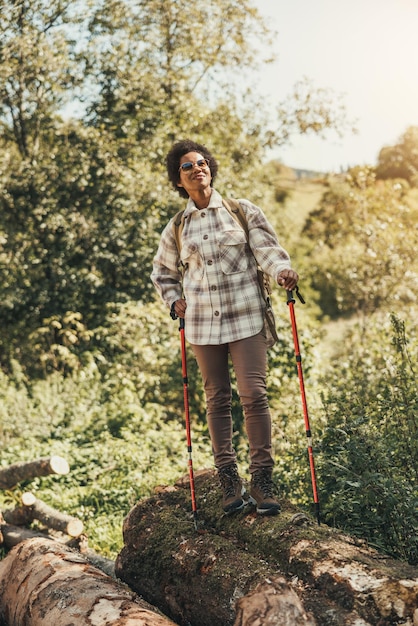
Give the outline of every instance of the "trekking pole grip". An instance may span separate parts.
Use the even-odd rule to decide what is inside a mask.
[[[295,300],[293,296],[293,292],[292,290],[288,290],[286,291],[287,295],[287,304],[291,303],[295,303]],[[305,301],[301,294],[299,290],[299,287],[296,285],[295,289],[297,297],[302,304],[305,304]]]
[[[295,300],[293,296],[293,292],[292,290],[288,290],[286,291],[287,297],[287,304],[291,303],[295,303]]]

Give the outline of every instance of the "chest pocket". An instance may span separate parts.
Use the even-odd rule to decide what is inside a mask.
[[[192,241],[187,241],[183,243],[181,251],[181,260],[189,279],[196,281],[202,280],[204,275],[204,263],[199,251],[197,244]]]
[[[228,275],[246,271],[248,267],[248,258],[246,253],[247,243],[246,235],[240,227],[239,229],[224,231],[218,234],[219,255],[222,271]]]

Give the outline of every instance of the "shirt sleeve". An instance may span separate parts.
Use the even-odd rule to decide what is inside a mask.
[[[243,207],[247,218],[249,237],[249,244],[257,262],[264,272],[272,277],[277,282],[278,275],[282,270],[291,268],[290,257],[288,253],[280,244],[274,229],[261,209],[247,200],[244,199],[239,201]]]
[[[153,260],[153,267],[151,275],[151,279],[157,291],[165,304],[170,308],[173,302],[174,302],[182,297],[182,275],[179,269],[180,263],[180,259],[173,231],[173,220],[172,218],[162,232],[157,252]]]

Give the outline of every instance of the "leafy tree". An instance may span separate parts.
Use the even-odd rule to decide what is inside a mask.
[[[75,48],[76,44],[67,27],[69,23],[76,26],[80,21],[79,2],[67,3],[57,0],[23,0],[19,2],[4,0],[1,4],[0,43],[0,127],[1,133],[6,139],[14,141],[23,160],[32,160],[36,158],[41,147],[42,129],[49,126],[55,113],[68,100],[70,88],[75,88],[81,80],[79,69],[76,63]]]
[[[5,170],[11,158],[11,150],[3,153],[3,191],[0,195],[0,230],[2,234],[0,265],[2,299],[0,308],[3,321],[2,347],[3,363],[7,363],[7,355],[25,358],[34,365],[30,337],[36,330],[44,328],[50,319],[60,326],[65,326],[64,318],[71,312],[79,316],[90,330],[102,322],[106,303],[140,299],[150,293],[149,271],[145,274],[144,267],[149,267],[155,246],[154,218],[151,209],[159,199],[151,198],[151,184],[146,175],[140,178],[120,160],[112,137],[103,132],[74,123],[55,127],[51,149],[47,157],[40,155],[35,164],[17,163]],[[85,350],[85,340],[73,342],[72,350]],[[42,330],[37,335],[42,334],[44,345],[49,335]]]
[[[418,127],[411,126],[407,129],[405,133],[401,136],[399,141],[396,145],[383,147],[379,153],[376,171],[376,175],[378,179],[405,179],[412,185],[416,186],[418,183]]]
[[[309,269],[313,285],[320,293],[322,310],[325,314],[332,315],[360,313],[366,314],[395,302],[413,301],[418,278],[418,270],[415,251],[417,244],[417,208],[410,200],[405,185],[391,181],[376,183],[373,171],[362,168],[354,168],[344,180],[337,180],[325,194],[319,208],[311,213],[306,223],[303,234],[312,241],[311,254],[314,260]]]
[[[289,142],[295,135],[306,134],[316,134],[325,138],[330,131],[342,136],[347,131],[357,133],[355,122],[349,119],[344,102],[339,95],[328,89],[315,87],[311,80],[305,77],[294,85],[293,90],[290,95],[277,106],[278,124],[270,136],[273,143],[281,145]]]

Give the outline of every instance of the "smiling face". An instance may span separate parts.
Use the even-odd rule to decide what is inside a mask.
[[[179,179],[178,186],[183,187],[192,199],[197,195],[201,195],[209,192],[212,178],[209,166],[203,156],[197,152],[190,152],[180,157]],[[181,166],[187,163],[193,165],[183,170]]]

